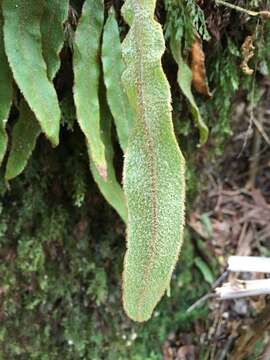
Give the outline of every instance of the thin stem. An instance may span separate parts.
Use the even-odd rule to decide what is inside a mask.
[[[228,7],[232,9],[240,12],[245,13],[250,16],[263,16],[267,18],[270,18],[270,12],[268,11],[254,11],[243,8],[239,6],[235,5],[223,0],[215,0],[217,4],[219,4]]]

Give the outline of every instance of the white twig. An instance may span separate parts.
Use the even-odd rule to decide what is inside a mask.
[[[245,256],[230,256],[228,260],[228,270],[232,272],[255,272],[270,273],[270,258],[265,257]]]
[[[233,282],[229,282],[224,284],[220,287],[216,288],[215,291],[217,295],[220,300],[239,298],[243,297],[263,295],[270,294],[270,279],[262,279],[260,280],[249,280],[251,281],[236,280]]]
[[[217,287],[224,279],[227,275],[228,271],[235,272],[251,272],[270,273],[270,258],[263,257],[243,256],[230,256],[228,259],[228,268],[213,285],[212,288],[214,292],[208,293],[198,300],[188,308],[187,312],[190,313],[196,308],[202,305],[206,301],[211,298],[217,298],[220,300],[233,299],[251,296],[265,295],[270,294],[270,279],[251,280],[247,281],[237,279],[233,281],[225,283],[220,287]]]
[[[195,308],[199,307],[205,302],[209,299],[217,296],[213,293],[209,293],[205,295],[199,299],[189,307],[186,311],[187,313],[191,313]]]

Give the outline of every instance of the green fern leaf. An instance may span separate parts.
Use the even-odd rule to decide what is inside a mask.
[[[131,27],[124,41],[122,50],[127,67],[123,75],[123,80],[126,87],[130,102],[136,114],[136,119],[133,131],[130,136],[124,164],[124,190],[127,198],[128,214],[127,247],[124,264],[123,285],[123,299],[125,311],[134,321],[145,321],[150,318],[154,308],[169,286],[172,273],[177,260],[182,242],[184,218],[184,203],[185,193],[184,170],[184,159],[179,149],[173,130],[171,114],[171,99],[169,85],[161,66],[161,57],[165,49],[164,40],[161,27],[154,19],[155,0],[126,0],[123,10],[124,17]]]
[[[190,105],[192,115],[199,130],[200,136],[200,145],[203,145],[207,141],[208,137],[208,128],[202,118],[200,112],[193,95],[191,90],[192,82],[192,72],[188,65],[184,61],[182,57],[181,50],[181,41],[177,40],[172,35],[170,45],[173,56],[178,66],[178,70],[177,79],[180,89],[188,100]]]
[[[100,73],[99,55],[100,47],[100,43],[104,19],[104,6],[102,0],[86,0],[84,4],[81,17],[75,34],[74,55],[73,59],[74,69],[74,98],[78,121],[81,128],[86,137],[88,146],[90,150],[90,154],[101,176],[106,179],[107,175],[107,168],[105,156],[105,148],[101,138],[100,125],[100,108],[98,98],[98,89]]]
[[[44,9],[41,22],[42,43],[43,55],[47,65],[47,71],[49,79],[53,80],[60,66],[59,54],[63,46],[64,42],[64,34],[63,25],[68,16],[69,0],[47,0],[42,3],[44,3]]]
[[[3,21],[1,11],[0,14],[0,166],[2,162],[7,148],[8,137],[5,129],[9,114],[10,108],[12,101],[12,77],[7,60],[4,49],[3,34],[2,25],[3,27]]]
[[[127,211],[125,198],[124,193],[121,187],[116,178],[113,161],[114,152],[111,138],[111,134],[112,116],[106,102],[106,94],[105,90],[101,85],[100,96],[100,111],[101,127],[102,139],[105,145],[106,153],[105,151],[107,166],[107,177],[106,181],[101,177],[93,161],[90,159],[90,165],[93,176],[100,190],[104,197],[107,201],[118,213],[124,222],[127,222]]]
[[[122,149],[124,153],[128,144],[128,137],[133,125],[133,113],[130,107],[127,96],[123,90],[121,78],[124,68],[121,56],[121,46],[119,32],[114,10],[111,9],[104,28],[102,51],[102,58],[104,79],[107,90],[107,95],[108,103],[116,125],[117,134]]]
[[[15,79],[25,98],[40,124],[43,131],[55,147],[59,141],[60,111],[56,93],[52,83],[48,79],[46,65],[42,56],[41,40],[40,25],[43,8],[43,0],[3,0],[2,5],[4,20],[4,37],[5,47],[9,63]]]
[[[20,106],[20,113],[19,118],[17,122],[14,126],[12,134],[12,143],[11,150],[9,155],[7,164],[5,177],[7,181],[11,180],[17,176],[23,171],[26,166],[29,159],[35,147],[36,141],[41,132],[40,126],[39,125],[34,114],[30,109],[25,100],[22,100]]]

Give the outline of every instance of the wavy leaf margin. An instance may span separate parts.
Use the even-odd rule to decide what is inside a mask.
[[[171,113],[171,96],[168,82],[162,69],[161,58],[165,50],[165,45],[161,27],[154,19],[155,0],[126,0],[122,10],[123,16],[131,27],[123,43],[122,50],[126,68],[122,78],[131,104],[136,114],[135,125],[129,139],[129,145],[125,156],[124,169],[124,189],[127,199],[128,213],[127,250],[124,262],[123,285],[123,298],[124,308],[129,317],[136,321],[145,321],[149,319],[155,307],[169,286],[172,273],[179,255],[183,235],[185,191],[184,160],[177,143],[173,129]]]

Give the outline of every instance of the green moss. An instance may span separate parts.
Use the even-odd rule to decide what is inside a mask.
[[[152,359],[162,359],[161,347],[169,332],[191,329],[194,319],[206,315],[205,308],[191,315],[184,313],[188,306],[207,290],[207,285],[195,287],[203,278],[197,270],[193,271],[193,246],[187,235],[181,259],[174,275],[171,286],[171,297],[163,299],[151,321],[142,325],[132,323],[123,312],[121,302],[121,278],[122,264],[125,247],[124,226],[112,209],[107,205],[100,195],[89,174],[87,154],[80,146],[81,136],[76,130],[72,133],[64,132],[65,144],[52,151],[48,143],[43,140],[39,141],[32,160],[24,173],[10,184],[10,190],[2,190],[0,227],[1,259],[0,267],[1,277],[0,284],[1,294],[0,352],[3,359],[111,359]],[[85,185],[85,195],[78,209],[74,196],[78,173],[89,181]]]

